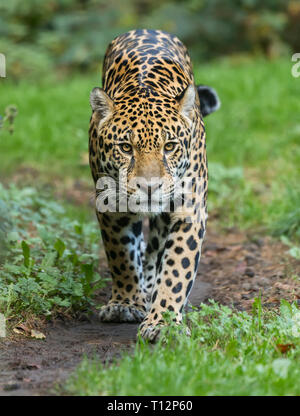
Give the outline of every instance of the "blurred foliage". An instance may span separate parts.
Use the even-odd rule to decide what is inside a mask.
[[[57,68],[62,75],[68,69],[86,70],[98,68],[109,42],[118,35],[134,28],[146,28],[161,29],[174,33],[187,44],[194,60],[198,61],[232,53],[262,53],[270,57],[277,56],[292,51],[300,51],[300,0],[294,0],[211,0],[44,0],[9,0],[0,4],[0,51],[7,56],[8,77],[17,79],[24,76],[32,77],[43,76]]]

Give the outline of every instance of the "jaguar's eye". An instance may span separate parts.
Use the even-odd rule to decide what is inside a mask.
[[[124,143],[120,144],[120,147],[123,152],[128,153],[132,153],[132,145],[128,143]]]
[[[174,150],[176,145],[176,143],[174,142],[168,142],[164,145],[164,149],[166,152],[170,152]]]

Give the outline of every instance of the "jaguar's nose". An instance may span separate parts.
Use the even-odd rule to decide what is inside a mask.
[[[138,189],[150,197],[157,193],[158,193],[159,189],[161,189],[162,185],[160,182],[153,182],[149,183],[147,182],[143,182],[137,185]]]
[[[155,193],[157,190],[161,188],[161,185],[158,183],[143,183],[139,184],[139,189],[145,193],[148,194],[150,193],[151,194]]]

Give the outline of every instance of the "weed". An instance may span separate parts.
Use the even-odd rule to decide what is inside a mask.
[[[98,258],[98,230],[93,223],[80,224],[66,216],[63,206],[49,198],[43,197],[33,188],[18,189],[12,186],[8,190],[0,186],[0,199],[2,204],[6,206],[5,214],[6,222],[5,238],[6,250],[0,269],[0,310],[8,317],[14,317],[21,313],[32,313],[49,316],[59,309],[65,308],[72,309],[80,309],[85,308],[93,302],[92,297],[96,289],[103,286],[103,281],[95,270],[95,265]]]

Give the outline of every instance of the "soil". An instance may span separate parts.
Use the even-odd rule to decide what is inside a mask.
[[[45,339],[35,339],[19,334],[12,333],[0,342],[0,395],[51,395],[58,394],[57,386],[61,385],[80,362],[83,356],[96,357],[104,362],[109,363],[124,351],[129,351],[134,347],[137,328],[136,324],[105,324],[98,322],[96,312],[91,318],[56,320],[39,329],[46,335]],[[300,263],[286,254],[287,248],[269,237],[257,238],[235,229],[227,230],[225,234],[219,232],[211,226],[207,232],[198,274],[189,300],[192,305],[197,306],[211,299],[238,309],[250,311],[254,298],[261,294],[264,306],[269,307],[278,307],[281,298],[300,303],[300,293],[298,280],[300,273]],[[108,300],[110,289],[109,285],[98,294],[97,301],[102,304]],[[100,272],[104,276],[108,275],[104,252],[100,252]]]

